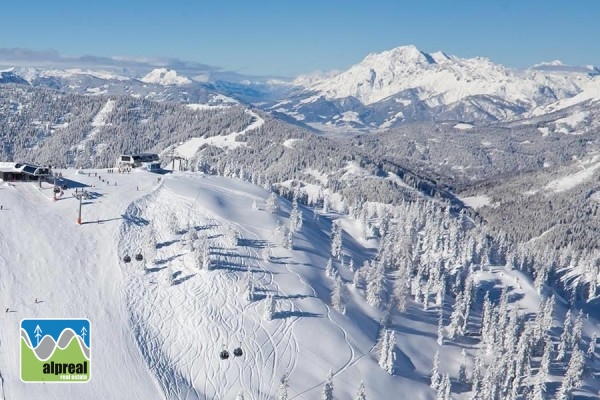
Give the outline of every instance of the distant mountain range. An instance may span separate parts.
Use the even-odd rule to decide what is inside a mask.
[[[76,58],[63,57],[53,52],[36,52],[20,49],[0,49],[0,83],[28,84],[83,94],[126,94],[152,100],[221,105],[230,105],[240,102],[254,105],[272,113],[324,131],[337,132],[384,130],[406,123],[427,121],[440,122],[454,121],[475,126],[502,123],[535,124],[543,134],[558,133],[579,134],[588,132],[596,126],[590,123],[599,112],[600,86],[600,70],[594,66],[567,66],[558,61],[537,64],[524,70],[511,69],[479,57],[465,59],[438,52],[429,54],[413,46],[403,46],[385,52],[371,54],[345,71],[323,75],[305,75],[292,80],[270,77],[251,77],[197,63],[191,63],[173,59],[84,57]]]

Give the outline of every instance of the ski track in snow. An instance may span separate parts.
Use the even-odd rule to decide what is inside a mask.
[[[135,260],[128,264],[122,263],[127,284],[126,293],[130,318],[142,353],[168,399],[185,398],[214,399],[233,398],[241,389],[249,399],[270,399],[278,385],[277,372],[281,364],[290,374],[295,367],[299,346],[293,332],[293,326],[300,317],[285,318],[262,322],[263,301],[246,302],[237,292],[244,286],[245,269],[235,267],[245,258],[257,260],[252,266],[257,287],[273,290],[275,295],[285,295],[274,280],[273,275],[263,264],[257,250],[251,247],[229,248],[222,237],[223,224],[231,224],[217,219],[205,210],[194,206],[195,200],[184,206],[174,201],[160,201],[163,197],[172,200],[174,195],[167,190],[159,189],[146,198],[131,204],[128,210],[129,220],[143,222],[124,224],[120,235],[121,254],[135,254],[147,233],[148,227],[143,221],[171,212],[188,216],[188,220],[196,221],[193,225],[207,228],[199,231],[209,239],[212,255],[220,254],[219,265],[212,271],[195,270],[186,259],[188,250],[180,248],[181,233],[176,238],[156,238],[163,243],[157,251],[157,263],[147,275]],[[160,283],[158,276],[173,272],[173,268],[192,278],[167,288]],[[242,357],[222,361],[217,357],[224,344],[229,351],[240,344],[245,353]],[[259,236],[236,224],[232,224],[245,237],[258,240]],[[195,283],[197,275],[211,274],[212,285]],[[295,309],[292,300],[278,301],[279,306]],[[181,351],[173,353],[170,348],[169,343],[178,343]],[[211,341],[195,340],[193,335],[211,337]],[[156,324],[149,321],[166,320],[169,315],[170,324]],[[268,370],[269,377],[262,376]]]

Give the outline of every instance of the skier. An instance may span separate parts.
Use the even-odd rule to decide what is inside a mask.
[[[0,210],[4,209],[3,208],[3,205],[0,205]]]
[[[9,308],[6,308],[6,311],[4,312],[8,313],[9,312]]]
[[[34,302],[35,302],[36,305],[38,303],[38,299],[36,297]]]

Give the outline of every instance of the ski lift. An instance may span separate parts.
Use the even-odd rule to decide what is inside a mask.
[[[224,349],[220,352],[220,356],[219,354],[221,360],[227,360],[229,357],[229,352],[225,349]]]
[[[139,254],[136,254],[135,259],[138,261],[142,261],[143,259],[143,257],[141,253],[137,253]]]
[[[233,351],[234,356],[239,357],[243,355],[243,351],[242,351],[241,347],[237,347],[239,348],[235,348]]]
[[[128,255],[126,255],[123,259],[124,262],[127,263],[131,262],[131,257]]]

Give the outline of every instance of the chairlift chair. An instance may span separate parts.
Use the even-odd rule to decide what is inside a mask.
[[[126,255],[123,259],[124,262],[127,263],[131,262],[131,257],[128,255]]]
[[[242,351],[241,347],[237,347],[239,348],[235,348],[233,351],[234,356],[239,357],[243,355],[243,351]]]
[[[143,255],[141,253],[137,253],[139,254],[136,254],[135,259],[138,261],[142,261],[143,259]]]
[[[220,352],[219,356],[221,360],[225,360],[229,358],[229,352],[225,349],[224,349]]]

